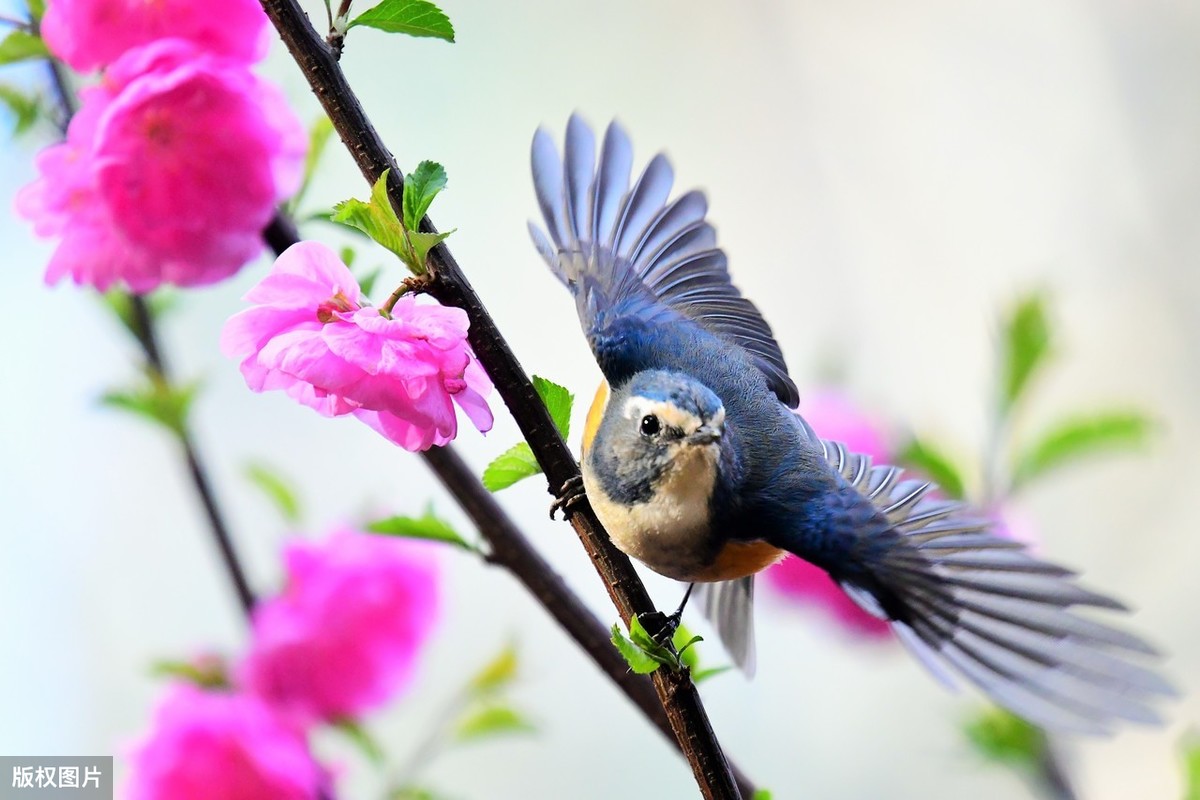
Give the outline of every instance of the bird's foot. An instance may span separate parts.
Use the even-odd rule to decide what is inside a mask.
[[[561,510],[565,519],[569,518],[579,504],[588,500],[581,475],[575,475],[563,484],[550,507],[549,513],[551,520],[555,519],[556,513]]]
[[[669,615],[665,615],[657,611],[640,615],[639,620],[643,622],[643,627],[649,632],[656,643],[662,646],[666,646],[673,643],[674,636],[681,623],[683,613],[695,585],[694,583],[690,583],[677,609]]]

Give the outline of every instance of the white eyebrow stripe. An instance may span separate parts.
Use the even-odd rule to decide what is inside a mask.
[[[667,401],[657,401],[642,397],[633,396],[627,400],[622,410],[625,418],[633,420],[651,414],[656,415],[665,426],[679,429],[689,434],[701,425],[701,419],[693,413],[684,410]]]

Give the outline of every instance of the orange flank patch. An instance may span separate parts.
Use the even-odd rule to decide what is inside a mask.
[[[733,580],[754,574],[774,564],[786,556],[786,552],[763,541],[747,542],[735,542],[731,541],[724,546],[712,565],[694,574],[690,579],[703,582]]]
[[[596,435],[604,414],[609,395],[609,387],[606,381],[602,380],[598,388],[586,418],[582,444],[582,450],[586,455]]]

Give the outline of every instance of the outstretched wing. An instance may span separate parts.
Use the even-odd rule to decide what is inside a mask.
[[[990,534],[988,521],[974,516],[962,503],[930,497],[931,483],[906,478],[898,467],[872,465],[869,456],[849,453],[840,443],[821,441],[826,459],[845,481],[845,489],[870,503],[872,521],[858,526],[855,568],[833,575],[865,610],[887,620],[903,643],[942,681],[952,686],[955,673],[978,686],[994,701],[1033,722],[1052,729],[1107,734],[1116,719],[1153,723],[1160,719],[1150,704],[1156,696],[1173,694],[1172,688],[1154,671],[1137,662],[1155,657],[1155,651],[1139,637],[1076,613],[1075,607],[1125,610],[1117,601],[1079,586],[1072,571],[1031,556],[1022,544]]]
[[[564,158],[560,159],[550,134],[539,128],[532,145],[532,169],[538,201],[549,236],[531,223],[530,230],[536,246],[552,270],[574,292],[582,326],[594,348],[597,336],[620,325],[622,318],[632,317],[655,324],[697,324],[749,353],[780,400],[792,408],[799,404],[798,393],[771,330],[756,307],[731,284],[725,255],[716,245],[715,229],[705,219],[708,205],[703,194],[694,190],[668,202],[674,171],[663,154],[656,155],[631,187],[632,147],[629,138],[615,121],[606,129],[597,169],[594,132],[575,114],[568,123]]]

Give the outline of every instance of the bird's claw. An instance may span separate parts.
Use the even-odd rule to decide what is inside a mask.
[[[681,622],[681,610],[668,615],[666,615],[659,611],[645,612],[637,616],[643,628],[657,645],[664,647],[673,647],[674,636]]]
[[[564,483],[550,507],[549,513],[550,519],[554,519],[557,512],[561,510],[565,518],[569,518],[579,504],[588,500],[581,475],[575,475]]]

